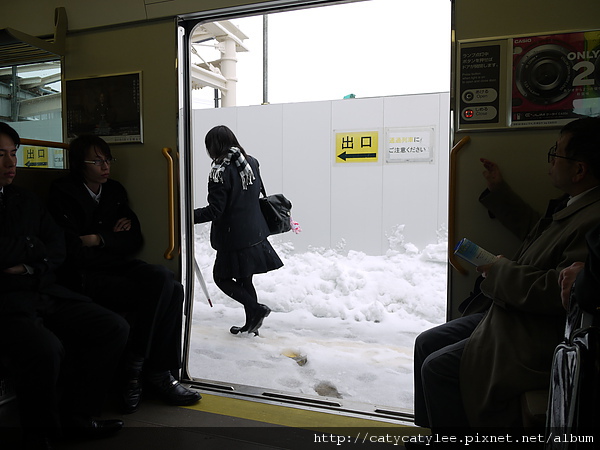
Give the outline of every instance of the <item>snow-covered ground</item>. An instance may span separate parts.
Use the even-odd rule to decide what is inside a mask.
[[[412,408],[413,370],[413,344],[417,333],[445,321],[447,256],[445,230],[440,231],[437,243],[420,250],[403,239],[401,225],[389,236],[390,248],[384,256],[372,256],[346,249],[342,243],[335,249],[316,249],[303,253],[293,251],[293,234],[284,235],[285,242],[272,244],[285,264],[281,269],[253,277],[260,302],[272,308],[257,337],[246,334],[232,335],[228,329],[233,325],[243,326],[244,315],[242,306],[223,294],[212,281],[212,269],[215,253],[209,245],[209,225],[196,225],[196,258],[203,274],[214,306],[210,307],[198,283],[195,296],[191,345],[190,372],[193,377],[254,386],[292,393],[339,398],[383,407]]]

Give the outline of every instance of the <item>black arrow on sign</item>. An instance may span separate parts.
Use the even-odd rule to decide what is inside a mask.
[[[358,159],[367,158],[374,158],[376,157],[376,153],[348,153],[344,152],[337,157],[345,161],[350,158],[360,158]]]

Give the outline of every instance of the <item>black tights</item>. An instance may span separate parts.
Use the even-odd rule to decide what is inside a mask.
[[[215,284],[227,295],[242,304],[244,308],[247,321],[256,309],[258,305],[256,290],[255,289],[252,282],[252,275],[248,277],[236,279],[228,278],[222,278],[214,277]]]

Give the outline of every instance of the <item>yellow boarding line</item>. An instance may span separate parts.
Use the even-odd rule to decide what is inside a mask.
[[[203,393],[201,402],[185,408],[199,411],[229,416],[284,426],[308,429],[319,429],[335,427],[356,427],[360,428],[383,427],[404,427],[410,430],[409,435],[421,429],[409,425],[397,424],[313,411],[233,398],[207,394]]]

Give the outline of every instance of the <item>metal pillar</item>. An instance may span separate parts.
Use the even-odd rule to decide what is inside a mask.
[[[222,107],[236,106],[237,71],[236,70],[237,59],[236,54],[236,44],[234,40],[228,38],[224,40],[220,44],[222,54],[221,63],[221,72],[226,80],[227,90],[222,92],[222,99],[221,103]]]

